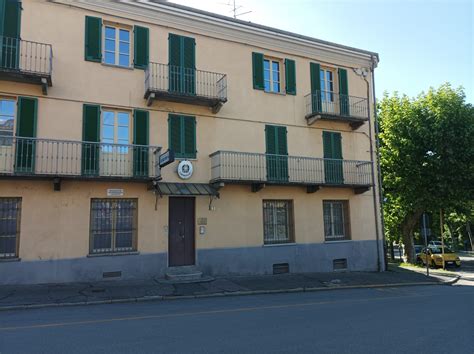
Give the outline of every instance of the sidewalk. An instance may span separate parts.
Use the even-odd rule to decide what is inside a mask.
[[[224,296],[230,296],[273,293],[314,291],[336,289],[441,284],[451,284],[459,278],[453,276],[434,274],[429,278],[420,273],[398,267],[391,266],[389,271],[381,273],[371,272],[345,272],[250,276],[220,277],[208,282],[181,284],[166,284],[157,279],[126,281],[110,281],[82,283],[32,285],[10,285],[0,287],[0,310],[8,310],[34,308],[62,306],[164,300]]]

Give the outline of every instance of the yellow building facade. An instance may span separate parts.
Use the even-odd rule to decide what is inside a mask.
[[[375,150],[373,72],[379,60],[377,54],[171,4],[143,2],[0,0],[0,241],[0,284],[84,281],[112,278],[128,279],[162,276],[172,267],[195,266],[210,275],[332,271],[336,270],[365,271],[383,270],[383,253]],[[170,154],[175,161],[165,165]]]

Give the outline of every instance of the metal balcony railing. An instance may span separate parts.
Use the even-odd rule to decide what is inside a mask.
[[[155,163],[158,158],[155,153],[161,148],[154,146],[130,145],[100,143],[77,141],[30,138],[6,136],[0,136],[0,175],[15,175],[63,177],[112,178],[147,179],[155,177]]]
[[[169,97],[190,99],[207,101],[211,104],[214,102],[227,102],[227,78],[225,74],[216,73],[177,66],[156,63],[150,62],[145,72],[145,83],[146,97],[151,93],[165,94],[165,98],[171,98]]]
[[[348,118],[364,120],[368,120],[368,102],[367,98],[358,97],[335,93],[328,91],[322,91],[318,90],[305,96],[306,116],[308,118],[320,114],[327,115],[339,120],[344,120]]]
[[[52,73],[52,57],[53,59],[52,45],[48,44],[27,41],[15,38],[0,36],[0,71],[11,71],[47,77],[51,77]]]
[[[329,185],[368,186],[372,185],[371,170],[371,162],[365,161],[343,160],[267,154],[224,151],[217,151],[211,155],[211,182],[260,183],[293,184],[310,185]]]

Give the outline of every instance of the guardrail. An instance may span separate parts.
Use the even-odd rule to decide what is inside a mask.
[[[110,177],[137,178],[141,179],[155,177],[154,164],[158,158],[155,154],[159,147],[153,146],[112,144],[78,141],[31,138],[4,136],[0,136],[0,175],[56,176],[85,177]]]
[[[52,62],[53,54],[51,45],[47,44],[23,40],[15,38],[0,36],[0,70],[15,71],[44,76],[52,76]]]
[[[145,88],[146,92],[164,92],[180,96],[187,96],[200,97],[210,99],[214,99],[223,102],[227,101],[227,76],[223,74],[164,64],[150,62],[145,72]]]
[[[372,185],[371,170],[371,161],[342,160],[268,154],[224,151],[217,151],[211,155],[211,178],[212,182],[224,181],[240,183],[246,182],[251,183],[271,183],[313,185],[334,185],[365,186]]]
[[[359,118],[362,120],[368,119],[368,102],[367,98],[346,95],[327,91],[318,90],[305,96],[306,116],[307,117],[313,116],[321,113],[337,117],[342,120],[346,117]]]

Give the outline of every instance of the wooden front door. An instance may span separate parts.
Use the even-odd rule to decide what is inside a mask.
[[[169,197],[169,266],[178,266],[195,265],[195,198],[191,197]]]

